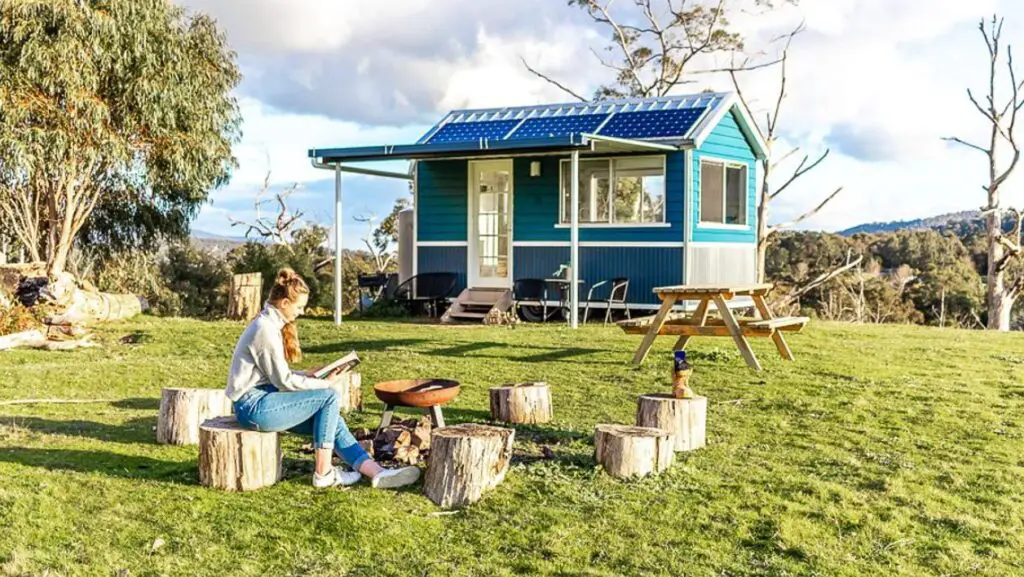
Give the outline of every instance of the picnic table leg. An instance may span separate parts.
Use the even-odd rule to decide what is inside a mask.
[[[721,294],[715,294],[714,300],[721,316],[744,358],[749,366],[757,371],[762,370],[750,346],[749,343],[743,335],[739,325],[728,306],[724,298]]]
[[[789,361],[794,361],[795,359],[781,331],[775,329],[772,334],[772,338],[782,358]],[[751,297],[763,320],[772,320],[774,316],[764,300],[764,296],[755,294]]]
[[[676,300],[676,296],[671,294],[665,296],[661,306],[641,344],[637,350],[632,361],[634,365],[638,366],[642,363],[646,356],[655,339],[658,335],[664,323]]]
[[[693,316],[696,326],[705,326],[709,311],[709,298],[703,298],[700,302]],[[688,342],[691,337],[684,335],[678,339],[674,346],[674,351],[684,350]]]

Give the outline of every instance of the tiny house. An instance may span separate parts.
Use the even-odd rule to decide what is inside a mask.
[[[345,171],[344,162],[409,159],[414,199],[412,275],[434,272],[456,273],[456,295],[464,289],[510,290],[518,278],[549,278],[563,266],[578,278],[580,308],[590,285],[614,278],[629,278],[627,306],[634,309],[655,308],[658,302],[651,289],[659,286],[706,283],[747,283],[755,281],[757,164],[765,155],[765,145],[747,112],[733,94],[709,92],[689,95],[451,111],[414,144],[309,150],[315,165]]]

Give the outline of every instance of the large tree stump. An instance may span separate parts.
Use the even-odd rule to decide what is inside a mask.
[[[697,396],[687,399],[680,399],[668,394],[650,394],[638,397],[636,416],[636,425],[642,427],[651,427],[664,429],[670,433],[675,451],[693,451],[706,445],[706,429],[707,397]]]
[[[200,427],[199,477],[201,485],[229,491],[249,491],[272,485],[282,478],[282,453],[278,433],[251,430],[241,427],[233,417],[218,417],[205,421]]]
[[[332,386],[339,394],[340,400],[341,412],[346,414],[354,410],[361,411],[363,408],[363,402],[361,386],[361,374],[357,372],[348,372],[342,374],[339,378]]]
[[[529,382],[489,388],[491,420],[521,424],[530,424],[547,423],[552,419],[552,404],[550,390],[547,384],[543,382]]]
[[[261,311],[262,279],[261,273],[235,274],[232,279],[227,317],[232,319],[241,320],[251,320]]]
[[[232,414],[232,403],[221,389],[163,388],[157,427],[157,442],[163,444],[194,445],[200,442],[200,425],[208,419]]]
[[[672,443],[669,433],[662,429],[622,425],[600,424],[595,429],[595,460],[602,465],[609,474],[620,479],[629,479],[663,471],[671,465],[674,455]]]
[[[503,481],[510,464],[514,439],[515,430],[470,423],[434,429],[431,439],[431,452],[424,482],[424,494],[441,508],[461,507],[479,500],[483,494]]]

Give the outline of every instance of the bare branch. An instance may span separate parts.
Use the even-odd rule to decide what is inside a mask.
[[[838,187],[821,202],[814,208],[793,220],[788,222],[770,227],[768,232],[775,232],[780,229],[793,226],[809,218],[817,213],[836,196],[843,190],[843,187]]]
[[[978,145],[973,144],[963,140],[958,137],[943,137],[942,140],[954,142],[968,147],[979,151],[987,155],[991,153],[990,149],[984,148]]]
[[[780,195],[780,194],[794,182],[802,176],[815,168],[830,154],[830,149],[826,149],[824,153],[816,160],[812,164],[805,166],[809,156],[805,155],[800,164],[795,171],[786,182],[781,185],[778,189],[769,196],[769,199],[773,199]]]
[[[835,268],[820,275],[798,288],[793,289],[783,300],[783,306],[788,306],[812,290],[820,286],[850,270],[860,265],[863,260],[863,255],[859,255],[854,259],[851,260],[851,253],[848,251],[846,263]]]
[[[588,102],[588,98],[585,98],[569,88],[555,80],[531,67],[524,58],[520,57],[521,61],[527,70],[531,73],[545,81],[553,85],[575,98],[583,102]]]

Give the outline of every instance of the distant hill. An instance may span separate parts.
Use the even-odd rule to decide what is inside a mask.
[[[200,248],[211,251],[216,254],[226,254],[238,246],[245,244],[247,238],[221,235],[200,230],[192,230],[190,237],[193,245]]]
[[[953,222],[971,221],[981,218],[980,211],[963,211],[935,216],[911,220],[868,223],[859,225],[837,232],[838,235],[849,236],[859,233],[873,234],[903,230],[922,230],[938,228]]]

